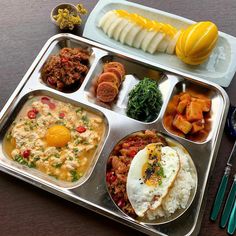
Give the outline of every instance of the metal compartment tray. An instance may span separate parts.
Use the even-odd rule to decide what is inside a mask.
[[[166,70],[162,70],[154,65],[149,61],[128,54],[71,34],[58,34],[49,39],[5,105],[0,114],[0,169],[4,172],[75,203],[145,233],[152,235],[184,235],[197,234],[198,232],[203,215],[207,184],[211,170],[213,169],[219,146],[229,105],[229,100],[227,95],[221,87],[213,83],[203,81],[202,79],[191,78],[191,76],[183,77],[177,74],[171,74]],[[85,107],[103,114],[106,118],[108,123],[106,136],[98,159],[89,177],[80,185],[70,188],[58,185],[36,175],[26,169],[19,168],[3,154],[3,137],[15,114],[23,100],[31,94],[38,94],[39,92],[45,94],[76,104],[81,104]],[[197,170],[198,176],[198,183],[196,196],[192,204],[186,212],[176,220],[166,224],[156,226],[137,222],[120,211],[111,199],[107,190],[105,177],[106,173],[106,164],[110,153],[117,142],[129,134],[143,129],[155,129],[167,136],[174,139],[184,146],[190,153]],[[210,96],[212,100],[212,129],[206,141],[202,143],[192,142],[177,136],[167,131],[162,122],[168,102],[175,93],[181,89],[181,84],[195,86],[204,91],[210,91]],[[79,47],[87,47],[91,50],[92,54],[90,62],[91,66],[89,71],[84,81],[79,89],[72,93],[64,93],[50,88],[41,81],[40,76],[41,67],[50,55],[54,54],[64,47]],[[137,82],[137,78],[141,80],[145,74],[151,78],[158,79],[164,102],[159,115],[154,122],[147,123],[141,122],[130,118],[125,115],[125,98],[129,90]],[[112,108],[98,105],[91,96],[89,89],[94,75],[99,74],[101,70],[101,63],[107,58],[114,58],[119,61],[126,63],[128,75],[134,83],[126,84],[125,88],[121,90],[119,97],[116,103]]]

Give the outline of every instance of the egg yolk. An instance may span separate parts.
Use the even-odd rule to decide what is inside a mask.
[[[150,144],[147,149],[148,160],[149,161],[145,163],[142,168],[142,175],[145,180],[145,184],[149,186],[154,186],[161,185],[161,180],[163,176],[164,175],[162,166],[160,165],[161,155],[161,145],[157,143],[158,144]]]
[[[47,142],[48,146],[61,147],[65,146],[69,141],[70,141],[71,137],[69,129],[64,126],[60,125],[54,125],[48,129],[45,137]]]

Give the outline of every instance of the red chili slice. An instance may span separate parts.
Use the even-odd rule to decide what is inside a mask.
[[[125,206],[125,200],[124,199],[120,199],[117,204],[119,208],[120,207],[121,208]]]
[[[87,129],[83,126],[78,126],[76,129],[76,131],[80,133],[84,133],[86,130]]]
[[[23,151],[22,155],[23,155],[24,158],[29,158],[29,157],[31,153],[31,151],[27,149],[28,150]]]
[[[32,111],[36,114],[40,113],[39,112],[37,109],[33,108]]]
[[[41,100],[42,103],[45,104],[49,104],[50,103],[50,99],[47,97],[42,97]]]
[[[130,157],[133,158],[134,158],[134,157],[137,153],[137,151],[133,150],[131,150],[129,154]]]
[[[56,83],[56,82],[53,78],[49,77],[48,80],[47,80],[50,85],[55,85]]]
[[[35,119],[36,118],[36,114],[33,110],[29,110],[31,111],[28,111],[27,115],[29,119]]]
[[[106,174],[106,181],[111,184],[112,183],[117,179],[116,175],[112,172],[110,172]]]
[[[48,105],[50,109],[55,109],[56,105],[53,103],[52,103],[48,97],[43,97],[42,96],[41,101],[43,104],[47,104]]]
[[[65,113],[61,112],[63,113],[59,113],[59,118],[64,118],[65,117]]]
[[[56,107],[57,106],[53,103],[50,103],[48,104],[50,109],[55,109]]]
[[[62,57],[61,60],[62,63],[64,63],[68,62],[68,58]]]

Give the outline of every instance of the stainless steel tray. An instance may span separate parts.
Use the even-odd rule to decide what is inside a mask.
[[[191,77],[185,78],[178,75],[169,73],[167,69],[164,71],[158,68],[150,61],[138,58],[91,41],[86,39],[69,34],[58,34],[49,39],[21,81],[0,113],[0,170],[82,206],[150,235],[197,235],[203,214],[208,181],[210,173],[214,165],[218,150],[229,105],[229,100],[227,95],[221,87],[215,84]],[[20,105],[28,95],[42,93],[67,101],[80,104],[94,110],[99,110],[107,119],[108,124],[107,132],[107,136],[99,157],[95,166],[87,180],[80,185],[70,188],[63,187],[46,180],[24,168],[18,167],[4,155],[2,143],[5,132],[19,109]],[[155,129],[176,140],[184,146],[190,153],[197,169],[198,175],[198,183],[196,196],[191,206],[183,215],[173,222],[157,226],[147,225],[133,220],[118,209],[111,199],[107,191],[105,176],[106,168],[106,164],[110,153],[116,143],[121,139],[130,133],[146,129]],[[164,98],[164,102],[160,113],[156,120],[150,123],[141,122],[130,118],[125,115],[125,96],[129,91],[122,88],[117,103],[111,108],[107,108],[95,103],[90,94],[89,90],[93,76],[101,71],[101,63],[107,56],[126,63],[126,71],[131,72],[128,76],[132,77],[134,84],[137,79],[142,79],[144,75],[159,80],[160,88]],[[169,100],[174,93],[181,88],[180,83],[197,87],[203,91],[208,91],[212,99],[212,129],[206,141],[202,143],[195,143],[174,135],[168,132],[163,125],[162,119]],[[79,47],[77,46],[87,47],[92,50],[91,63],[90,69],[82,85],[77,92],[69,93],[63,93],[50,88],[41,81],[40,76],[40,70],[43,64],[51,54],[58,52],[62,47]],[[134,85],[132,83],[122,87],[130,88]]]

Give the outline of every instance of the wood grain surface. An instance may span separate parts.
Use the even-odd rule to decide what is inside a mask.
[[[102,216],[87,210],[28,184],[22,181],[1,172],[0,173],[0,235],[6,236],[27,235],[87,235],[93,235],[100,236],[110,235],[114,236],[127,235],[142,235],[142,234]],[[51,23],[49,17],[51,9],[62,1],[56,0],[20,0],[16,1],[10,0],[1,0],[0,21],[0,111],[35,58],[44,44],[50,37],[59,32],[56,26]],[[206,20],[210,20],[216,23],[221,31],[236,36],[236,0],[154,0],[146,1],[136,0],[135,2],[179,15],[197,21]],[[218,228],[218,222],[214,223],[210,222],[209,216],[217,188],[224,170],[227,158],[229,155],[234,142],[224,134],[213,173],[210,180],[207,203],[204,216],[199,235],[203,236],[212,235],[216,236],[227,235],[225,230]],[[236,80],[234,79],[231,84],[226,90],[230,98],[231,103],[236,105]],[[98,1],[94,0],[84,0],[83,2],[90,12]],[[72,32],[80,36],[84,27],[82,27]],[[236,172],[235,163],[232,173]],[[232,174],[230,179],[232,182]]]

